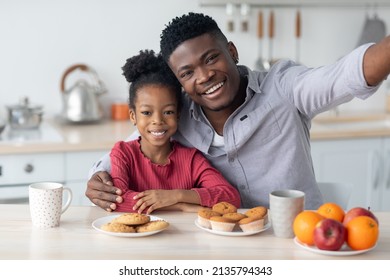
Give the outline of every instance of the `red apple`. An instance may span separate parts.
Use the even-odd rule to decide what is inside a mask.
[[[347,234],[346,229],[342,223],[333,219],[327,218],[320,221],[316,226],[314,230],[314,243],[316,247],[322,250],[338,251],[342,246],[346,240]]]
[[[374,219],[377,223],[379,226],[379,222],[376,216],[368,209],[366,209],[362,207],[357,207],[350,209],[345,215],[343,221],[343,225],[346,226],[350,220],[351,221],[354,218],[358,216],[368,216]]]

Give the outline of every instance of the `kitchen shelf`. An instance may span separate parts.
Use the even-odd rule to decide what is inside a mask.
[[[337,7],[335,8],[344,7],[360,7],[364,8],[369,7],[379,7],[390,6],[390,0],[378,0],[374,1],[368,0],[299,0],[295,1],[289,0],[198,0],[200,6],[206,7],[219,6],[225,6],[229,4],[237,5],[246,4],[250,5],[252,7],[272,7],[276,8],[307,7]]]

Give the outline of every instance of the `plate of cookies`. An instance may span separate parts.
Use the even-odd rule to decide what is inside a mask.
[[[142,237],[156,234],[168,228],[169,224],[167,221],[156,216],[149,215],[136,213],[121,213],[123,214],[112,215],[104,217],[97,219],[92,223],[92,227],[98,231],[109,235],[121,237]]]
[[[211,208],[205,208],[198,211],[198,216],[194,224],[201,229],[214,234],[228,236],[245,236],[257,234],[270,228],[270,224],[268,220],[268,209],[262,206],[258,206],[247,210],[244,212],[239,212],[235,206],[227,202],[221,202],[216,204]]]

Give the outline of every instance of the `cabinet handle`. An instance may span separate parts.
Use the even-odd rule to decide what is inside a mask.
[[[24,169],[24,170],[26,173],[30,173],[33,172],[34,168],[35,167],[31,164],[27,164]]]
[[[372,160],[372,164],[373,168],[372,169],[373,179],[372,186],[373,184],[373,189],[377,189],[380,176],[381,157],[380,156],[378,153],[379,152],[374,152],[373,155]]]
[[[388,164],[388,170],[386,174],[386,178],[385,182],[386,182],[385,188],[388,189],[390,189],[390,151],[387,151],[387,158],[385,159],[387,164]]]

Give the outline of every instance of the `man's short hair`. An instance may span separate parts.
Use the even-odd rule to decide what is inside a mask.
[[[174,18],[165,28],[162,32],[161,37],[160,44],[160,48],[163,59],[167,62],[169,61],[169,58],[173,51],[183,42],[201,35],[208,33],[218,38],[227,42],[227,39],[220,29],[215,21],[209,16],[199,13],[193,13],[191,12],[183,16]]]

